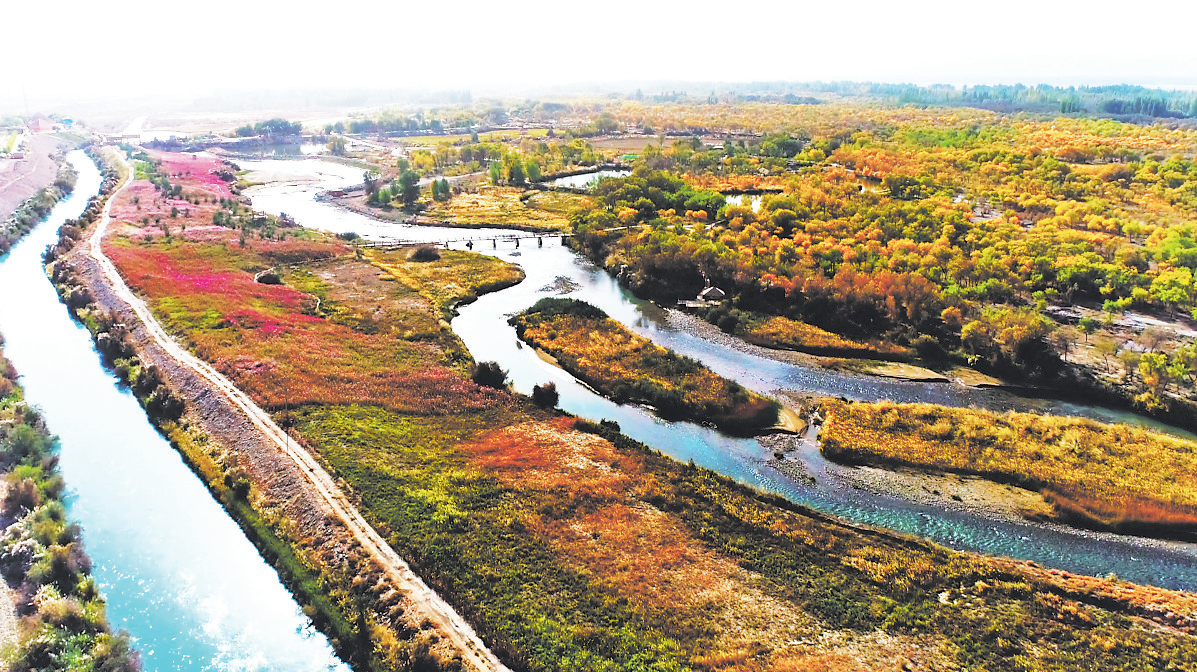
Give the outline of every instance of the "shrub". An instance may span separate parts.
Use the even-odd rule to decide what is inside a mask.
[[[929,335],[923,334],[914,339],[912,346],[916,352],[919,358],[925,361],[937,362],[942,361],[948,358],[948,354],[938,340]]]
[[[424,262],[428,262],[440,260],[441,256],[436,247],[431,245],[420,245],[413,250],[408,256],[409,261]]]
[[[176,420],[182,416],[184,409],[184,401],[175,395],[164,385],[159,385],[150,395],[145,405],[147,413],[151,418],[162,418],[172,420]]]
[[[504,389],[507,384],[507,371],[501,368],[497,362],[491,361],[478,363],[471,377],[474,383],[484,387],[489,387],[497,389]]]
[[[549,382],[543,385],[538,385],[534,386],[531,397],[534,404],[543,408],[552,408],[556,406],[559,400],[559,394],[556,386],[554,382]]]
[[[586,302],[574,299],[548,297],[539,300],[521,315],[527,316],[536,315],[543,320],[562,315],[571,315],[588,319],[605,319],[608,315],[603,310]]]

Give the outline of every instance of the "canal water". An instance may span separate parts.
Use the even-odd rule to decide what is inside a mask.
[[[152,428],[135,398],[102,365],[87,331],[70,318],[44,274],[40,256],[64,220],[78,216],[101,183],[99,170],[81,151],[68,156],[80,175],[74,194],[57,205],[50,216],[0,262],[0,331],[6,338],[5,351],[20,373],[28,401],[41,408],[47,423],[60,440],[60,465],[67,484],[69,516],[83,527],[84,543],[93,563],[93,573],[108,603],[107,614],[114,628],[128,630],[147,670],[210,670],[236,672],[347,670],[323,635],[316,630],[271,568],[165,439]]]
[[[303,225],[335,232],[354,231],[370,238],[432,241],[476,237],[475,249],[520,264],[527,274],[526,281],[462,307],[452,326],[477,361],[499,361],[519,392],[529,393],[534,385],[550,381],[557,383],[561,408],[584,417],[617,420],[623,432],[681,461],[690,461],[795,502],[851,520],[928,538],[952,548],[1030,560],[1047,566],[1090,575],[1114,574],[1134,582],[1185,590],[1197,590],[1197,545],[1085,531],[979,513],[974,509],[934,506],[860,488],[850,468],[829,463],[809,445],[791,455],[807,478],[790,476],[795,470],[779,469],[772,451],[756,440],[730,437],[698,424],[665,422],[637,405],[617,405],[594,393],[520,344],[506,319],[545,296],[569,296],[596,304],[621,323],[663,345],[703,362],[715,371],[763,394],[808,393],[862,400],[925,401],[939,404],[1086,416],[1101,420],[1152,423],[1125,413],[1097,407],[1051,401],[1026,400],[999,390],[978,390],[953,384],[908,382],[825,370],[817,366],[777,361],[742,343],[735,348],[674,324],[675,315],[633,297],[608,274],[560,245],[558,237],[544,237],[542,246],[527,238],[518,249],[508,242],[492,249],[493,231],[416,227],[380,222],[311,199],[318,190],[348,185],[321,179],[322,162],[242,162],[242,167],[256,171],[253,182],[266,182],[259,176],[272,171],[286,178],[250,190],[256,207],[292,215]]]

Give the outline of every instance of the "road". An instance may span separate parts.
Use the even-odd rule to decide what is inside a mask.
[[[369,554],[383,569],[394,588],[418,603],[443,636],[461,652],[464,661],[479,671],[510,672],[484,644],[469,624],[446,602],[420,579],[394,550],[365,520],[316,459],[296,443],[273,422],[272,418],[229,380],[207,363],[197,358],[177,343],[156,320],[146,304],[130,290],[115,266],[102,250],[103,237],[111,220],[110,209],[117,195],[131,183],[133,171],[129,170],[124,182],[107,202],[99,223],[89,240],[89,254],[99,266],[117,296],[126,302],[144,324],[149,335],[168,355],[206,380],[214,390],[229,399],[278,450],[296,464],[339,519]]]

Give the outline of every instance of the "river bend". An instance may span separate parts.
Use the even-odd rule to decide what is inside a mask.
[[[595,394],[563,371],[548,364],[520,344],[505,319],[545,296],[570,296],[595,304],[628,327],[707,366],[757,392],[777,395],[810,393],[862,400],[923,401],[947,405],[1085,416],[1101,420],[1153,424],[1124,412],[1065,402],[1023,399],[1000,390],[977,390],[953,384],[908,382],[825,370],[813,364],[777,361],[747,343],[730,346],[700,329],[677,327],[688,319],[634,298],[606,273],[560,245],[556,237],[545,237],[542,247],[526,239],[520,249],[507,242],[493,247],[492,239],[503,231],[416,227],[374,220],[312,199],[317,191],[361,182],[359,172],[322,161],[241,161],[263,185],[249,190],[256,208],[277,214],[284,211],[306,226],[338,233],[352,231],[371,239],[439,240],[477,238],[474,249],[520,264],[528,275],[524,283],[483,297],[462,309],[452,325],[477,361],[495,360],[508,370],[516,390],[529,394],[534,385],[550,381],[557,383],[561,408],[584,417],[616,419],[623,432],[679,460],[698,464],[798,503],[850,520],[927,538],[952,548],[1034,561],[1046,566],[1089,575],[1115,574],[1133,582],[1189,591],[1197,590],[1197,545],[1094,532],[988,514],[971,508],[915,502],[862,486],[855,469],[829,463],[808,443],[786,457],[792,468],[780,469],[772,450],[757,440],[729,437],[697,424],[665,422],[637,406],[619,406]]]

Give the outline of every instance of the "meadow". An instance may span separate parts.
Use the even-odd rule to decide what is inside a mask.
[[[528,228],[555,231],[567,231],[569,227],[568,213],[573,209],[590,205],[588,197],[569,194],[550,194],[528,193],[519,188],[483,185],[474,190],[454,195],[446,202],[435,202],[423,213],[432,220],[446,221],[456,225]]]
[[[1000,414],[970,409],[945,408],[926,404],[856,403],[826,401],[826,423],[820,433],[822,451],[830,459],[855,463],[897,465],[976,475],[1041,491],[1063,520],[1086,526],[1119,531],[1168,535],[1189,534],[1197,528],[1197,446],[1193,442],[1131,426],[1100,423],[1085,419],[1016,413]]]
[[[477,626],[489,644],[516,670],[720,670],[740,672],[822,669],[867,670],[877,663],[1003,670],[1015,658],[1023,669],[1150,669],[1151,661],[1167,660],[1182,670],[1197,666],[1197,649],[1188,638],[1140,628],[1133,619],[1091,605],[1088,591],[1107,590],[1099,579],[1082,589],[1067,575],[1035,574],[910,540],[846,528],[709,472],[673,461],[604,427],[531,409],[425,417],[360,406],[306,407],[296,416],[305,439],[361,497],[363,508],[380,531]],[[1179,599],[1164,592],[1149,599],[1171,604]]]
[[[858,357],[871,359],[904,361],[913,358],[914,354],[911,350],[881,339],[856,340],[850,339],[810,324],[788,318],[744,311],[731,307],[729,301],[716,306],[698,310],[698,315],[725,331],[736,335],[748,342],[768,348],[790,350],[825,356]]]
[[[553,356],[564,369],[619,403],[640,402],[653,406],[662,417],[709,422],[725,430],[752,433],[776,424],[780,405],[746,390],[734,382],[718,376],[697,362],[656,345],[648,339],[635,334],[591,305],[576,300],[545,298],[511,320],[521,339]]]

